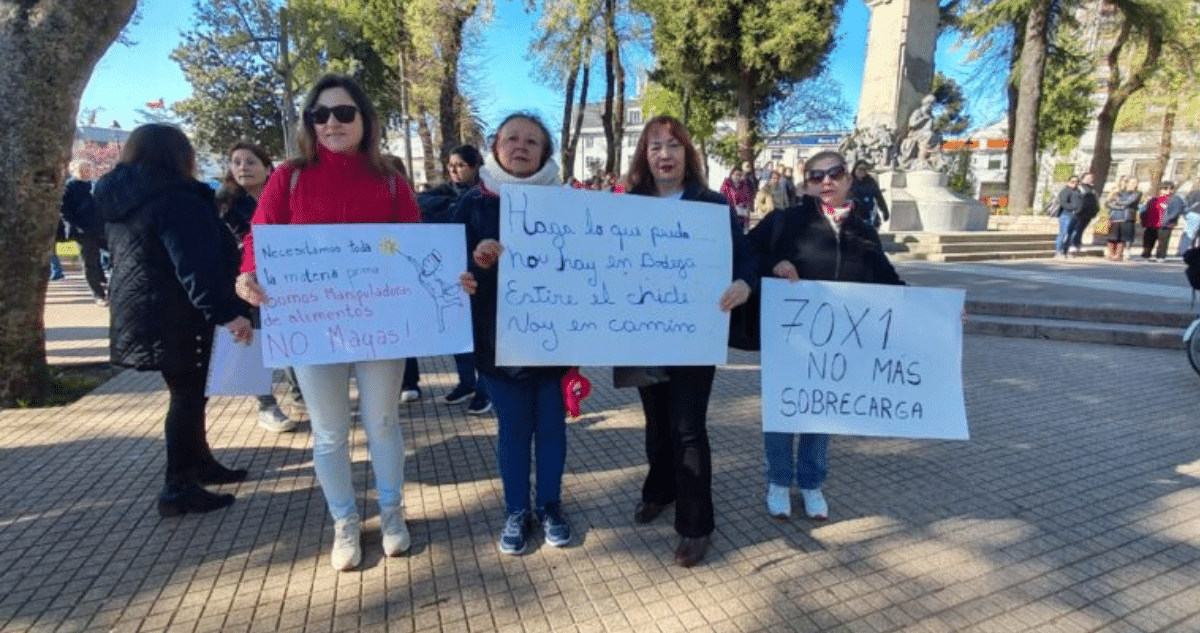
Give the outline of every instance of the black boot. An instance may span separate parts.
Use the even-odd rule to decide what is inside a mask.
[[[246,469],[231,469],[224,466],[214,459],[205,462],[196,469],[196,477],[198,482],[202,484],[223,484],[240,482],[246,479],[248,472]]]
[[[180,516],[189,512],[194,513],[203,513],[231,506],[235,499],[232,494],[217,494],[208,491],[194,481],[185,481],[165,485],[158,499],[157,507],[161,516],[166,517]]]

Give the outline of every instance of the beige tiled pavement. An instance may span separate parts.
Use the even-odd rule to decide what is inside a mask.
[[[167,399],[157,375],[125,372],[68,408],[0,411],[0,628],[4,631],[745,631],[1129,631],[1200,631],[1200,382],[1181,352],[1031,340],[967,336],[963,367],[972,440],[955,442],[836,437],[831,445],[830,523],[770,520],[764,510],[757,356],[737,353],[718,373],[710,414],[717,526],[708,560],[698,568],[682,570],[671,561],[675,538],[668,516],[640,528],[630,521],[644,473],[641,415],[634,392],[612,389],[605,370],[586,369],[596,388],[581,419],[569,424],[564,504],[576,530],[575,544],[560,551],[539,542],[522,558],[500,555],[494,541],[502,522],[501,492],[493,457],[494,417],[475,418],[435,400],[454,385],[449,358],[422,359],[424,400],[401,406],[407,436],[406,501],[415,544],[407,557],[382,557],[364,434],[354,433],[355,475],[366,522],[361,570],[336,574],[327,564],[333,529],[312,472],[307,429],[277,436],[257,428],[252,398],[214,398],[209,405],[210,441],[222,462],[251,469],[251,480],[224,488],[238,496],[234,507],[206,515],[162,520],[153,509],[164,461],[160,426]],[[52,363],[104,354],[104,310],[91,304],[78,277],[52,284],[47,314]]]

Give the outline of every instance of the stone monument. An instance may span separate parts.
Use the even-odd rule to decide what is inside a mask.
[[[979,202],[946,189],[947,176],[941,172],[940,137],[930,129],[931,89],[934,72],[934,56],[939,18],[938,0],[865,0],[871,12],[866,60],[855,134],[843,144],[855,156],[869,158],[880,171],[879,182],[890,210],[890,219],[886,224],[887,230],[937,232],[986,230],[989,210]],[[895,143],[890,150],[880,150],[878,138]],[[883,165],[872,158],[886,156]]]

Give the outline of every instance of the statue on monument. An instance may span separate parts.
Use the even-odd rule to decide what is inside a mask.
[[[893,130],[884,124],[880,123],[870,127],[857,129],[843,139],[839,147],[839,151],[849,163],[853,164],[860,160],[864,160],[871,164],[874,169],[887,171],[894,167],[895,157],[895,136]]]
[[[898,166],[906,171],[923,170],[941,171],[944,165],[940,152],[942,140],[941,135],[932,129],[935,95],[929,94],[923,98],[919,107],[909,116],[907,132],[899,144],[897,159]]]

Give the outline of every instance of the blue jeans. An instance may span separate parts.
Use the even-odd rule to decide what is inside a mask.
[[[401,507],[405,454],[397,404],[399,397],[404,360],[384,360],[294,367],[296,377],[303,392],[312,427],[314,468],[333,519],[339,520],[358,514],[353,484],[349,442],[351,419],[349,395],[349,375],[353,368],[358,386],[360,419],[367,434],[371,460],[381,508]]]
[[[50,280],[57,280],[63,278],[64,274],[60,259],[59,258],[56,253],[52,252],[50,259]]]
[[[1069,231],[1074,215],[1063,212],[1058,216],[1059,226],[1059,230],[1055,240],[1055,249],[1057,253],[1066,254],[1070,246]]]
[[[793,480],[793,467],[796,481],[801,489],[819,489],[826,479],[828,472],[828,458],[829,434],[824,434],[764,432],[764,451],[766,460],[766,476],[769,484],[790,487]],[[796,437],[799,437],[799,449],[798,460],[794,459]]]
[[[543,508],[549,503],[559,503],[566,455],[565,409],[559,377],[551,375],[515,380],[486,376],[481,377],[493,402],[498,421],[496,453],[505,498],[506,512],[510,514],[530,509],[530,484],[531,458],[536,458],[536,508]]]

